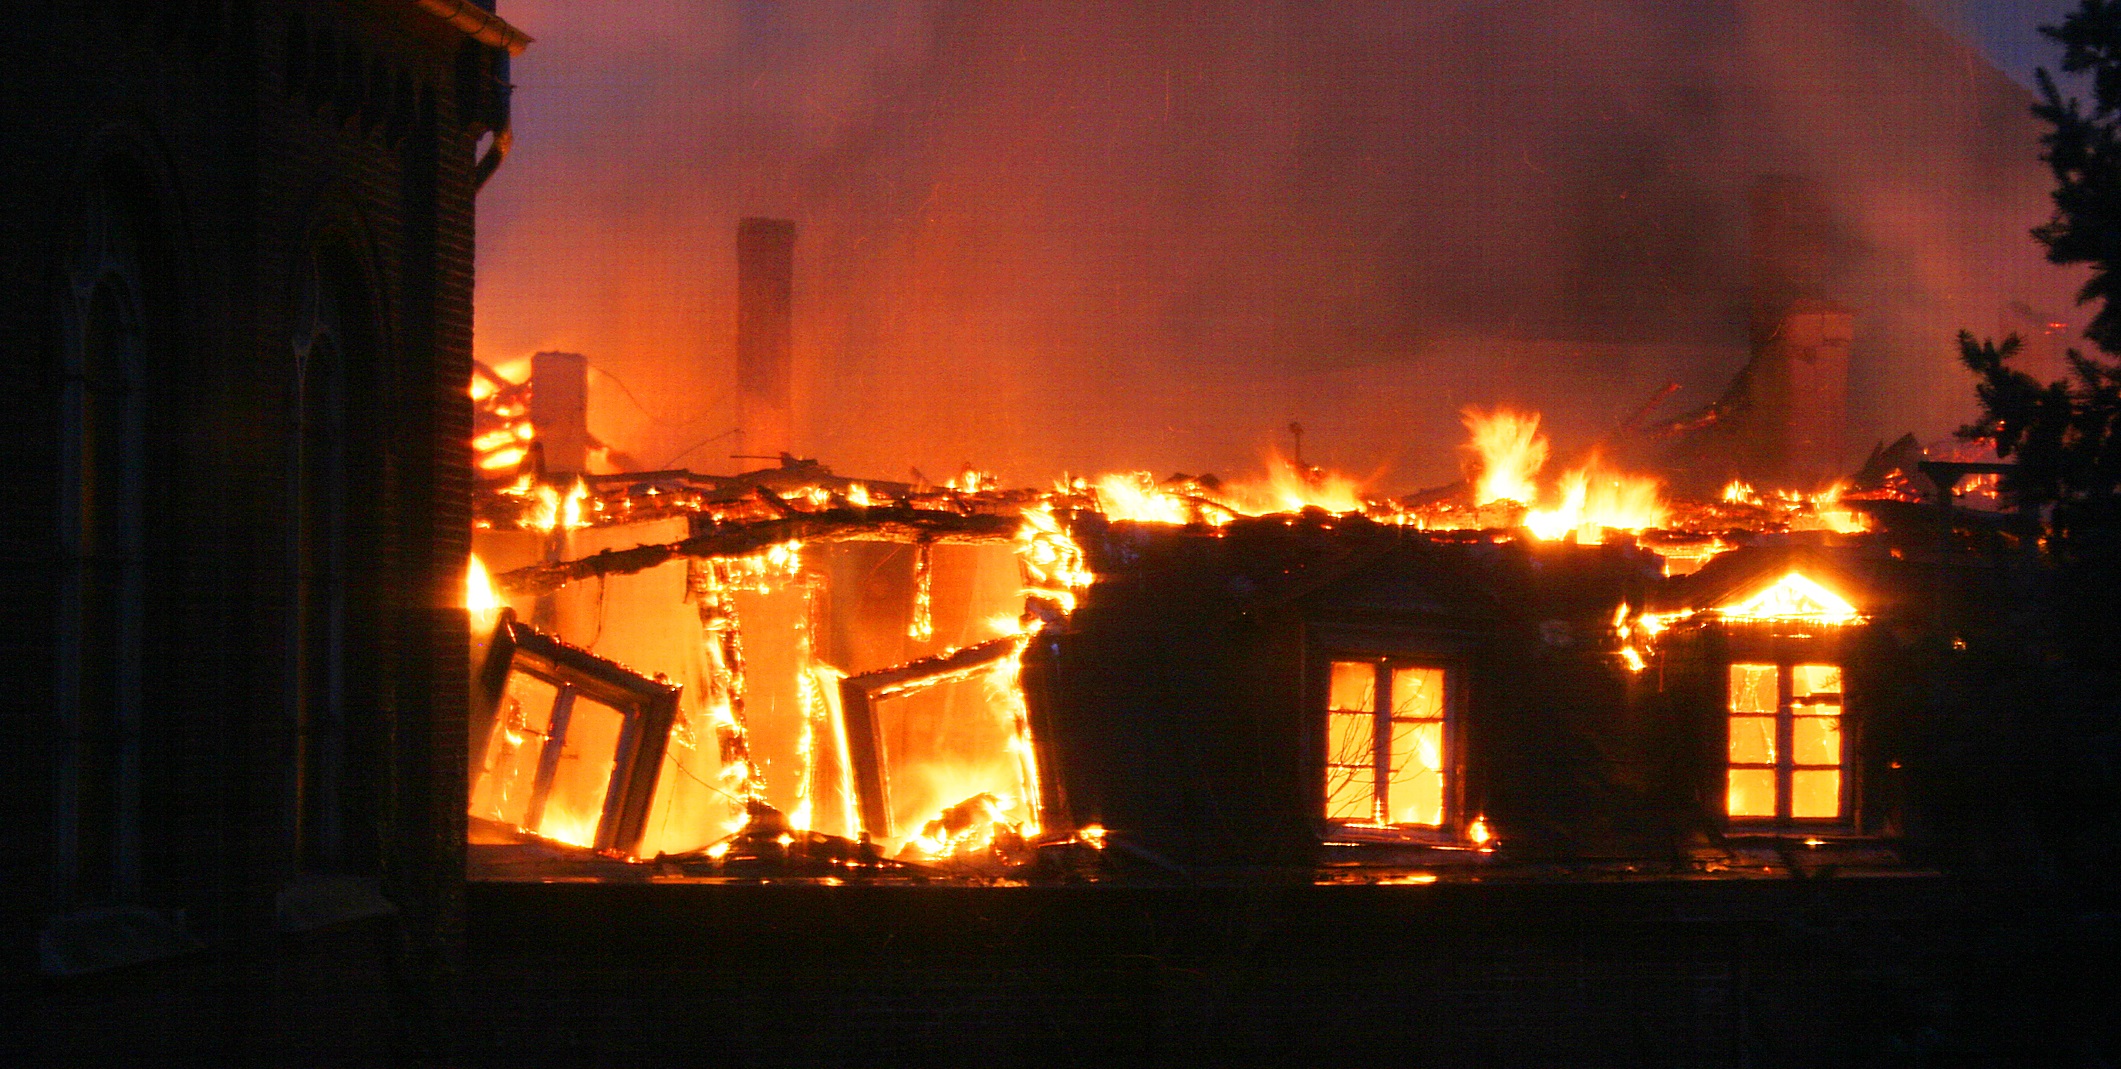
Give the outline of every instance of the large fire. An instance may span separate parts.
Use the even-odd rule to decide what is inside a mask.
[[[1551,475],[1552,446],[1536,413],[1466,408],[1466,482],[1401,498],[1366,493],[1366,481],[1270,453],[1263,473],[1245,480],[1126,471],[1060,480],[1047,490],[1006,490],[994,476],[969,468],[940,486],[844,480],[806,461],[734,478],[679,473],[544,477],[528,462],[536,436],[520,418],[526,387],[494,375],[474,389],[482,409],[479,467],[494,476],[480,502],[479,527],[500,548],[514,531],[530,537],[496,578],[475,558],[468,582],[476,626],[511,604],[522,619],[593,578],[595,606],[578,638],[560,616],[560,636],[594,646],[611,629],[610,577],[683,566],[683,589],[707,636],[693,688],[673,725],[642,850],[721,860],[859,839],[877,856],[933,865],[1016,855],[1045,833],[1037,750],[1020,680],[1024,650],[1046,628],[1063,625],[1098,579],[1074,533],[1085,516],[1110,522],[1188,527],[1217,538],[1237,519],[1304,513],[1426,530],[1480,530],[1485,538],[1594,544],[1629,539],[1662,558],[1667,575],[1689,572],[1758,531],[1860,532],[1867,520],[1841,493],[1762,490],[1734,481],[1713,501],[1674,500],[1656,476],[1617,469],[1594,454]],[[836,546],[882,543],[910,549],[904,612],[891,626],[914,660],[894,669],[859,669],[842,658],[883,638],[852,639],[826,620],[860,598],[858,592],[826,592]],[[502,716],[474,792],[474,814],[509,823],[536,773],[535,724],[515,712]],[[1818,582],[1794,573],[1717,611],[1725,617],[1847,623],[1856,611]],[[1012,582],[987,588],[1014,601],[964,605],[965,559],[937,556],[951,544],[989,545],[1014,557]],[[583,846],[598,841],[601,798],[543,798],[539,837]],[[1640,670],[1668,619],[1622,605],[1613,618],[1623,661]],[[627,542],[633,524],[669,533]],[[569,742],[589,764],[613,759]]]

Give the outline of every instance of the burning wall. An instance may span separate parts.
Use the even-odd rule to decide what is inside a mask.
[[[888,503],[841,479],[837,493],[811,484],[795,504],[756,482],[737,484],[672,472],[658,478],[603,480],[603,492],[498,488],[476,542],[494,561],[515,613],[617,673],[628,663],[669,680],[681,694],[641,835],[616,849],[639,856],[700,850],[770,813],[776,827],[853,839],[866,835],[885,851],[949,852],[957,846],[928,828],[959,803],[984,798],[981,823],[1035,832],[1039,825],[1037,772],[1014,675],[1016,638],[974,663],[957,664],[963,650],[984,651],[998,632],[1013,635],[1024,607],[1015,516],[948,508],[957,491],[921,495],[902,485]],[[472,815],[565,844],[605,847],[612,838],[595,828],[528,819],[518,800],[528,784],[570,779],[573,768],[607,768],[620,736],[584,742],[555,728],[503,687],[474,749]],[[551,704],[551,680],[528,687]],[[847,703],[860,715],[850,731]]]

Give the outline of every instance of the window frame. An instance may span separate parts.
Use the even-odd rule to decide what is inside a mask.
[[[838,684],[839,714],[844,726],[861,830],[874,838],[894,838],[907,832],[895,826],[890,799],[890,756],[876,705],[885,700],[909,696],[936,685],[969,678],[1019,654],[1025,642],[1012,635],[878,671],[842,678]],[[1043,826],[1046,818],[1042,802],[1043,786],[1025,776],[1029,789],[1026,804],[1035,820]],[[1028,724],[1017,724],[1019,734],[1028,737]]]
[[[555,688],[555,711],[579,694],[619,712],[625,720],[614,748],[613,764],[592,849],[634,855],[644,834],[671,728],[676,716],[681,686],[660,677],[651,679],[522,624],[504,608],[479,684],[486,707],[499,711],[511,675],[520,672]],[[521,830],[534,836],[555,777],[556,758],[566,745],[564,726],[557,737],[547,736],[540,746],[538,769],[527,811],[532,817]],[[480,755],[482,766],[489,761],[500,719],[496,717]],[[476,792],[481,772],[475,770],[467,789],[466,807]]]
[[[378,292],[359,231],[342,222],[325,226],[310,243],[302,259],[290,338],[290,423],[285,429],[287,503],[286,558],[292,640],[288,648],[287,715],[296,741],[287,812],[295,868],[309,874],[373,875],[381,869],[383,845],[374,831],[389,763],[378,717],[391,703],[374,678],[387,638],[378,588],[387,586],[397,553],[383,510],[391,507],[383,477],[390,449],[380,428],[360,415],[386,407],[382,374],[390,343],[378,315]]]
[[[1793,638],[1759,642],[1732,641],[1718,660],[1716,727],[1714,796],[1723,825],[1730,834],[1770,836],[1851,833],[1860,826],[1860,722],[1851,694],[1851,675],[1846,648],[1840,644]],[[1839,763],[1833,767],[1797,763],[1794,744],[1798,700],[1794,698],[1795,668],[1802,665],[1827,665],[1839,670]],[[1737,714],[1732,709],[1732,669],[1740,665],[1771,665],[1776,669],[1775,760],[1773,764],[1733,762],[1730,758],[1731,722]],[[1794,772],[1834,767],[1840,775],[1836,816],[1830,817],[1799,817],[1791,815]],[[1775,774],[1775,814],[1765,816],[1740,816],[1729,813],[1729,775],[1732,769],[1772,769]]]
[[[99,177],[80,208],[79,231],[61,282],[60,349],[58,356],[58,562],[54,692],[57,734],[54,811],[53,901],[63,908],[137,903],[144,891],[144,767],[147,762],[148,608],[151,365],[165,347],[167,325],[157,313],[162,274],[150,204],[118,166]]]
[[[1459,845],[1465,840],[1466,808],[1464,804],[1465,764],[1463,725],[1466,697],[1466,670],[1460,659],[1443,656],[1335,648],[1319,649],[1309,675],[1311,693],[1306,702],[1311,776],[1310,813],[1325,842]],[[1395,669],[1427,669],[1441,671],[1443,686],[1440,774],[1442,778],[1440,821],[1434,825],[1356,821],[1328,816],[1330,782],[1331,680],[1335,663],[1366,663],[1378,673],[1372,738],[1383,742],[1375,746],[1372,770],[1373,813],[1381,793],[1388,806],[1391,725],[1390,676]]]

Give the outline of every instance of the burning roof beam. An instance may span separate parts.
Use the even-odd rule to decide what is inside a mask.
[[[1021,521],[1015,516],[990,514],[965,515],[927,510],[829,509],[752,523],[711,525],[709,530],[677,543],[644,545],[625,550],[608,550],[586,558],[527,566],[496,576],[493,583],[506,597],[531,596],[553,592],[570,583],[596,577],[635,574],[679,557],[710,559],[744,556],[791,542],[880,541],[912,543],[977,544],[1014,541]]]

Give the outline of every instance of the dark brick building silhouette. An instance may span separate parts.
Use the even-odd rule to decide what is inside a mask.
[[[428,988],[448,969],[461,921],[464,620],[474,195],[508,148],[507,59],[528,40],[482,4],[456,0],[114,0],[30,5],[0,29],[0,152],[9,173],[0,207],[0,335],[9,386],[0,395],[4,517],[5,808],[10,973],[28,979],[39,1061],[61,1064],[103,1047],[301,1055],[392,1043],[381,1008]]]

